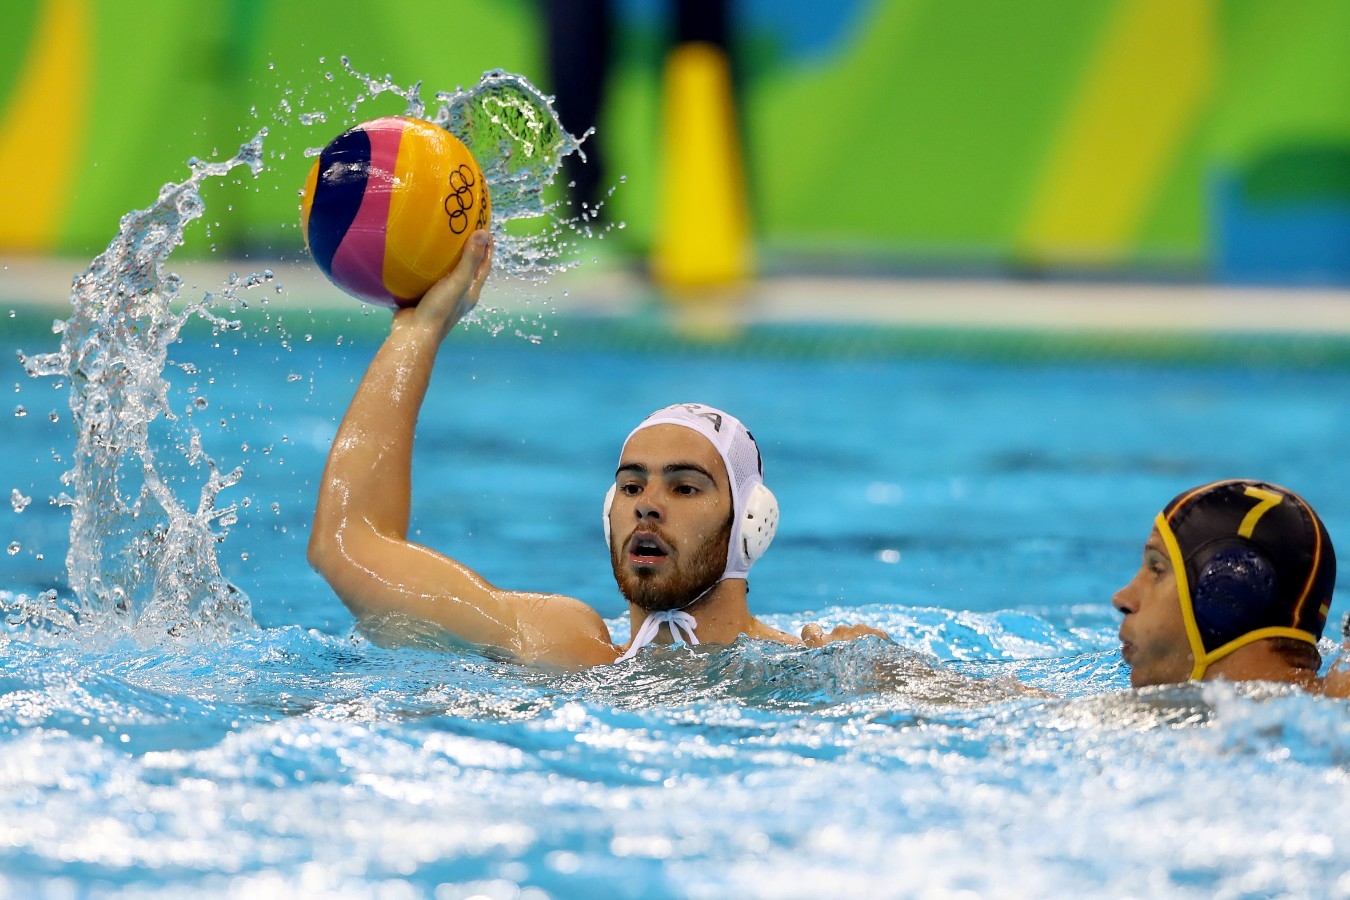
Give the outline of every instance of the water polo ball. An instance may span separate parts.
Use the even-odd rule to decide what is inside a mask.
[[[415,305],[429,287],[456,267],[469,234],[489,225],[491,210],[489,192],[481,168],[462,142],[448,131],[432,123],[410,117],[386,117],[362,123],[340,134],[325,147],[310,170],[302,196],[301,219],[305,242],[317,265],[337,287],[364,301],[395,308]]]

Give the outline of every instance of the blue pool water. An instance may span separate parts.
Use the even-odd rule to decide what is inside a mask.
[[[651,408],[690,397],[735,409],[758,435],[784,514],[780,536],[753,575],[752,607],[776,626],[867,620],[894,637],[808,651],[758,643],[655,650],[630,663],[577,674],[546,674],[423,643],[384,649],[365,639],[303,558],[316,483],[335,423],[381,333],[378,317],[286,309],[284,295],[239,331],[215,335],[198,326],[170,350],[171,409],[192,413],[206,451],[244,476],[219,497],[239,514],[216,551],[222,574],[248,595],[249,621],[232,629],[151,627],[88,614],[63,621],[67,510],[52,506],[72,443],[65,387],[12,370],[22,417],[4,416],[8,485],[33,502],[6,517],[0,583],[10,622],[0,634],[0,896],[701,897],[936,896],[1346,896],[1350,855],[1350,711],[1342,701],[1213,685],[1132,693],[1117,653],[1110,593],[1131,575],[1155,509],[1180,488],[1219,476],[1254,475],[1296,486],[1323,512],[1333,537],[1350,533],[1346,456],[1350,370],[881,358],[599,347],[562,318],[540,344],[478,330],[448,342],[420,425],[413,520],[422,542],[451,551],[503,586],[561,591],[587,600],[626,633],[600,538],[599,507],[624,433]],[[55,345],[30,313],[18,315],[14,343],[29,354]],[[1058,696],[1039,700],[1009,693],[1010,676]]]

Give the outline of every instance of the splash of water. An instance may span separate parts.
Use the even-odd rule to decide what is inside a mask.
[[[460,138],[479,162],[486,161],[484,172],[492,192],[498,251],[493,262],[506,274],[539,282],[575,264],[565,254],[569,244],[565,237],[567,229],[575,226],[575,219],[552,218],[551,227],[531,233],[511,234],[507,227],[516,220],[548,218],[555,207],[545,204],[544,191],[556,175],[565,156],[581,150],[581,141],[563,129],[548,99],[524,78],[500,71],[488,72],[471,90],[437,94],[442,105],[433,120]]]
[[[364,101],[389,92],[406,102],[404,115],[424,119],[447,129],[464,143],[482,167],[491,192],[494,245],[494,270],[508,277],[538,284],[579,264],[577,253],[583,240],[600,235],[593,225],[598,209],[571,216],[563,215],[562,202],[548,202],[545,195],[567,156],[575,152],[585,161],[582,146],[590,131],[578,138],[564,129],[549,99],[525,77],[501,70],[487,71],[473,87],[435,93],[436,111],[429,115],[419,82],[404,88],[387,76],[376,78],[356,72],[344,56],[342,66],[365,85],[366,94],[350,106],[354,113]]]
[[[203,447],[199,431],[169,408],[168,351],[189,319],[200,317],[222,332],[240,327],[211,311],[221,299],[233,302],[235,287],[249,287],[256,275],[174,309],[183,280],[165,269],[166,258],[183,242],[184,228],[204,214],[201,185],[245,165],[255,177],[262,173],[262,131],[233,157],[220,162],[190,161],[190,178],[163,186],[154,205],[123,216],[115,239],[72,284],[70,318],[53,326],[62,339],[57,351],[21,357],[29,375],[68,380],[77,442],[58,503],[72,511],[66,569],[73,602],[52,592],[3,604],[11,618],[62,631],[86,620],[130,622],[142,633],[223,631],[252,624],[248,597],[221,575],[215,548],[238,517],[235,505],[218,506],[220,493],[240,481],[242,469],[222,472]],[[364,101],[389,92],[405,100],[408,115],[425,118],[457,134],[479,161],[492,189],[497,272],[536,284],[577,264],[568,256],[590,232],[590,215],[568,218],[544,198],[566,155],[580,151],[582,141],[563,130],[550,101],[523,77],[500,71],[488,72],[472,89],[437,93],[438,111],[428,119],[418,83],[409,88],[355,73],[345,57],[343,67],[364,82],[365,94],[350,105],[353,113]],[[178,498],[182,483],[199,482],[195,510]],[[512,228],[522,218],[544,223],[541,229]],[[326,115],[306,114],[301,125],[324,122]]]
[[[198,431],[170,410],[165,370],[168,350],[191,317],[202,317],[221,330],[237,326],[209,312],[210,294],[174,310],[182,279],[163,268],[168,255],[183,242],[184,229],[205,212],[200,190],[206,179],[224,177],[238,166],[248,166],[255,178],[262,169],[262,132],[225,162],[190,161],[191,175],[183,182],[166,184],[150,207],[124,215],[113,241],[72,284],[70,318],[53,326],[62,342],[55,352],[21,357],[29,375],[68,380],[76,441],[72,467],[61,478],[67,490],[56,499],[72,511],[66,572],[81,613],[102,621],[114,617],[148,631],[225,630],[252,624],[247,596],[221,576],[214,547],[224,537],[214,529],[235,519],[235,507],[216,508],[220,492],[240,480],[240,468],[224,474],[203,449]],[[181,502],[174,490],[182,466],[201,481],[195,511]],[[162,458],[158,450],[167,431],[178,457]]]

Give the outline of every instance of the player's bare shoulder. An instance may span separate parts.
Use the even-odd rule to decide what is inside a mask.
[[[612,641],[608,627],[598,612],[592,607],[578,599],[562,595],[530,592],[513,592],[512,600],[518,611],[518,625],[521,644],[517,654],[522,662],[576,668],[613,663],[619,656],[619,650]]]

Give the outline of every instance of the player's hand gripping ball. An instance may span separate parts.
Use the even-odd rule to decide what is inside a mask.
[[[302,194],[301,221],[306,244],[314,260],[335,285],[361,300],[394,308],[414,306],[431,285],[455,268],[469,234],[490,224],[491,204],[486,181],[477,162],[458,138],[436,124],[408,117],[385,117],[360,124],[336,137],[324,149],[310,171]]]

